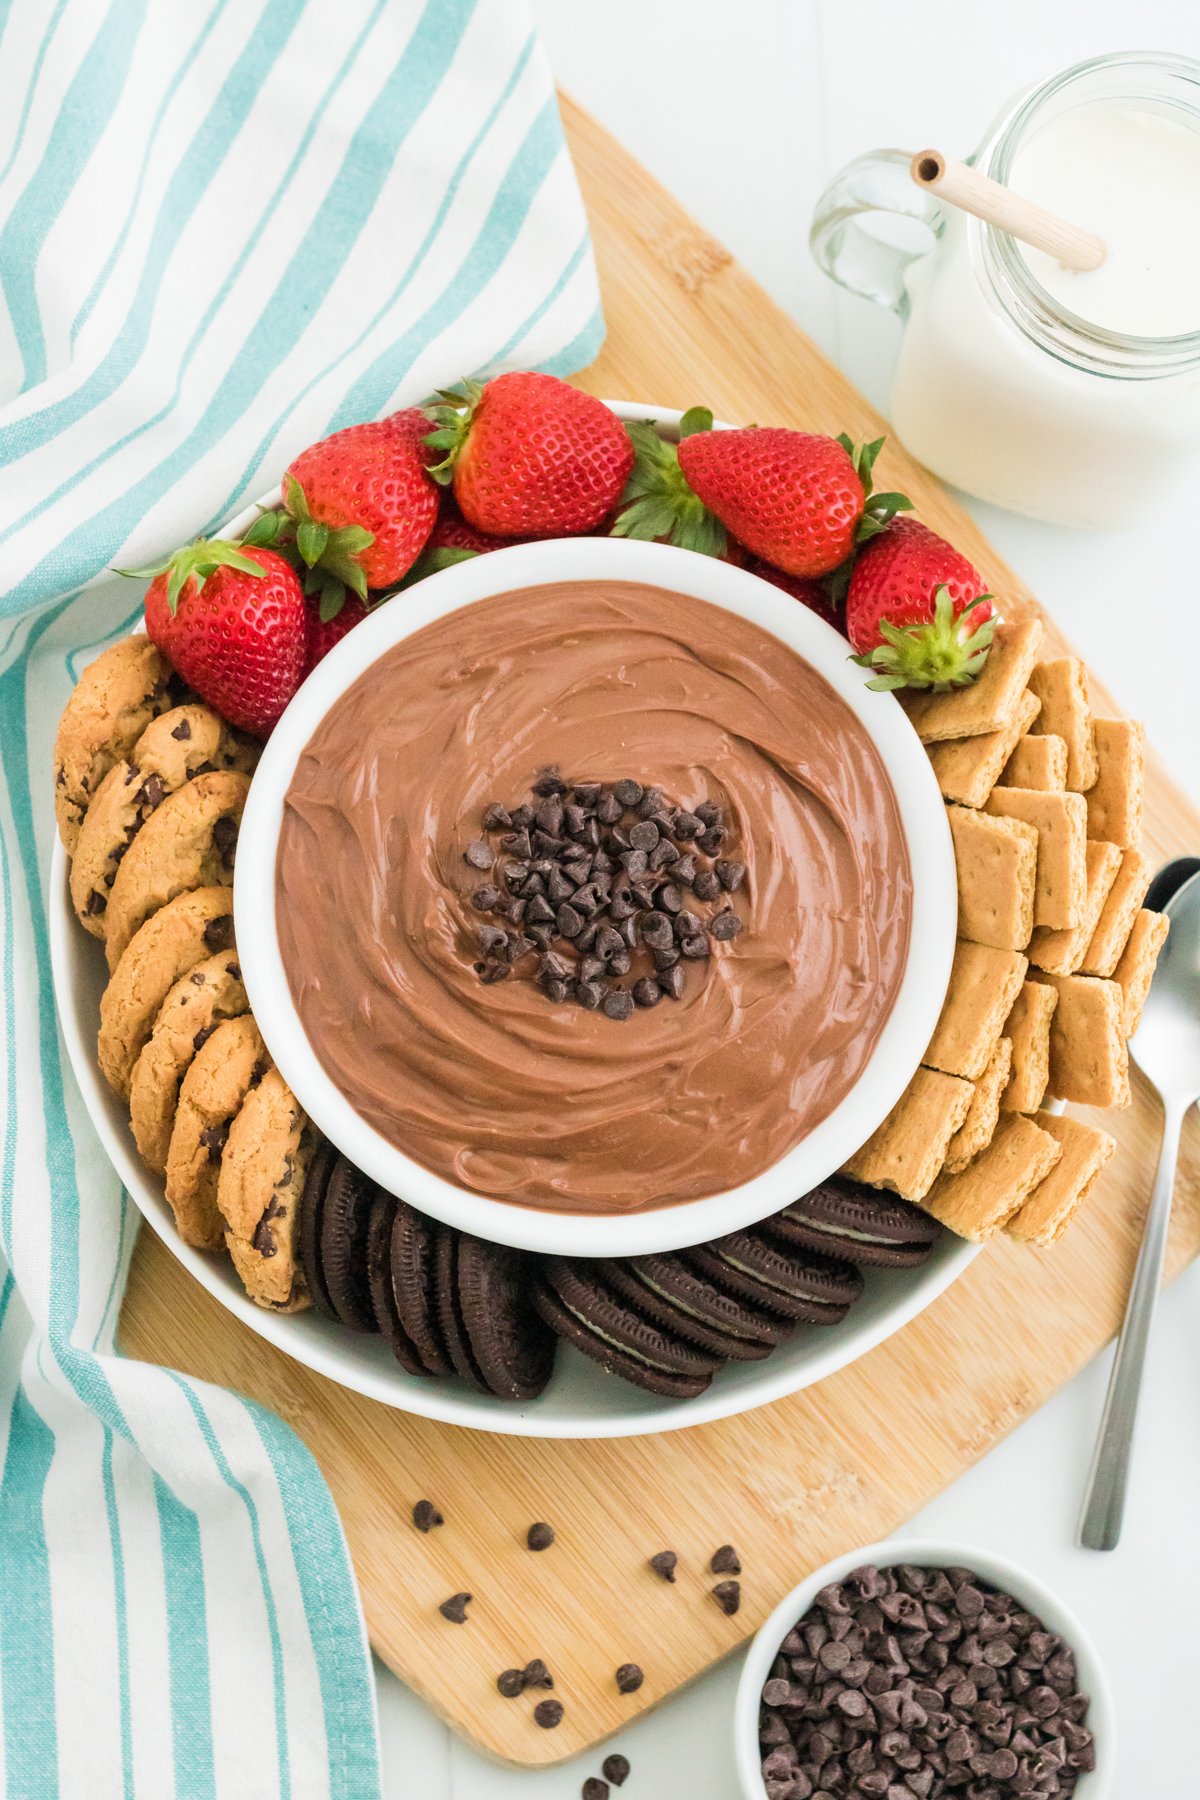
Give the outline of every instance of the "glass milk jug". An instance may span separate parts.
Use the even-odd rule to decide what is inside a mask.
[[[843,286],[898,311],[906,323],[891,395],[892,427],[911,453],[940,477],[985,500],[1048,521],[1098,529],[1128,526],[1157,509],[1170,490],[1193,472],[1200,447],[1200,63],[1163,53],[1130,53],[1096,58],[1051,78],[1004,113],[970,161],[983,172],[1105,238],[1109,253],[1101,269],[1080,275],[937,199],[910,179],[908,154],[886,149],[858,158],[837,176],[819,202],[810,239],[818,263]],[[899,247],[873,232],[868,216],[882,212],[920,222],[921,248]]]

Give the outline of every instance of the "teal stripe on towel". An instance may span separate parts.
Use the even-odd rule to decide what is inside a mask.
[[[7,1456],[0,1486],[0,1588],[5,1600],[0,1616],[0,1691],[3,1695],[6,1787],[15,1800],[59,1800],[54,1648],[49,1564],[43,1511],[45,1487],[54,1454],[54,1438],[21,1389],[17,1390],[12,1406]]]

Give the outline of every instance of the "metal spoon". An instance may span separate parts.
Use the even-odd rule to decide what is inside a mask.
[[[1079,1541],[1085,1548],[1113,1550],[1120,1536],[1138,1402],[1152,1318],[1160,1285],[1168,1232],[1180,1134],[1188,1110],[1200,1095],[1200,874],[1191,874],[1162,906],[1172,924],[1130,1052],[1158,1092],[1164,1106],[1164,1126],[1158,1168],[1110,1380],[1080,1522]]]

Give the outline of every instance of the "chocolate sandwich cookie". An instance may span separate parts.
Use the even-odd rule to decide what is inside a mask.
[[[325,1194],[331,1176],[340,1154],[332,1143],[323,1139],[315,1150],[310,1162],[301,1199],[298,1238],[300,1262],[310,1295],[318,1311],[328,1318],[336,1320],[338,1316],[328,1293],[321,1261],[321,1231]]]
[[[675,1255],[657,1254],[634,1258],[600,1262],[597,1269],[606,1283],[624,1300],[665,1329],[679,1335],[728,1361],[763,1360],[789,1333],[790,1325],[720,1288]]]
[[[367,1233],[374,1187],[365,1175],[339,1153],[327,1182],[321,1213],[319,1254],[325,1287],[335,1315],[352,1330],[374,1333],[378,1328],[371,1300],[367,1267]]]
[[[530,1401],[544,1390],[554,1369],[556,1335],[533,1308],[531,1260],[515,1249],[457,1233],[456,1260],[456,1316],[462,1323],[473,1361],[488,1391],[506,1400]]]
[[[392,1282],[399,1318],[427,1372],[433,1375],[448,1375],[454,1371],[438,1320],[435,1279],[436,1247],[442,1229],[406,1202],[398,1198],[391,1242]]]
[[[377,1325],[400,1365],[411,1375],[425,1377],[428,1373],[400,1318],[396,1302],[391,1271],[391,1241],[396,1205],[394,1197],[377,1188],[370,1202],[366,1246],[368,1288]]]
[[[437,1235],[434,1258],[434,1290],[437,1320],[455,1372],[470,1385],[481,1392],[488,1393],[488,1387],[474,1354],[462,1315],[457,1286],[458,1232],[442,1226]]]
[[[665,1397],[690,1398],[706,1390],[721,1359],[658,1325],[626,1303],[585,1266],[552,1256],[542,1262],[536,1280],[533,1302],[542,1318],[564,1339],[607,1370],[652,1393]]]
[[[765,1231],[789,1244],[816,1250],[865,1266],[904,1268],[916,1266],[927,1260],[941,1231],[936,1221],[914,1205],[845,1177],[833,1177],[762,1223]]]
[[[839,1322],[862,1291],[862,1275],[854,1266],[799,1247],[788,1247],[744,1231],[735,1232],[686,1252],[686,1260],[718,1285],[751,1302],[795,1321],[821,1325]]]

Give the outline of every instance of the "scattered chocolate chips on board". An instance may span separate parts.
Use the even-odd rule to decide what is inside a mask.
[[[427,1498],[416,1501],[412,1511],[412,1521],[417,1530],[425,1534],[444,1524],[444,1518],[440,1511]]]
[[[630,1763],[624,1755],[619,1753],[614,1753],[606,1757],[602,1765],[602,1773],[605,1779],[613,1785],[619,1787],[623,1785],[630,1772]]]
[[[826,1588],[783,1640],[763,1688],[759,1729],[766,1800],[810,1800],[815,1794],[876,1796],[876,1800],[937,1800],[956,1795],[975,1800],[1061,1800],[1075,1791],[1078,1775],[1096,1767],[1092,1735],[1087,1728],[1088,1698],[1078,1692],[1074,1653],[1015,1598],[996,1589],[965,1568],[865,1567]]]
[[[440,1604],[438,1610],[448,1621],[457,1624],[465,1624],[467,1620],[467,1608],[473,1597],[470,1593],[460,1592],[451,1596]]]
[[[552,1527],[544,1522],[536,1522],[529,1527],[526,1539],[527,1546],[530,1551],[537,1552],[543,1551],[550,1547],[555,1542],[555,1533]]]
[[[730,833],[722,806],[706,800],[692,810],[668,802],[661,789],[627,778],[611,783],[564,781],[557,769],[546,769],[536,779],[531,800],[512,809],[495,801],[483,812],[482,831],[499,836],[496,850],[482,836],[469,839],[462,856],[470,868],[488,876],[471,894],[475,912],[500,922],[479,924],[471,952],[481,983],[492,986],[518,972],[536,981],[552,1005],[570,1002],[620,1023],[684,993],[684,963],[708,961],[712,944],[729,944],[741,933],[744,921],[728,900],[746,881],[746,863],[720,854]],[[700,915],[685,901],[688,893],[713,911]]]

